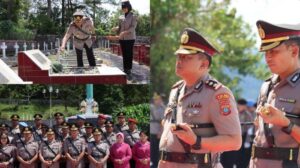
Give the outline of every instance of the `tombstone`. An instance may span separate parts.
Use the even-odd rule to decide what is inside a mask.
[[[50,42],[50,50],[54,49],[53,48],[53,44],[54,43]]]
[[[39,42],[37,46],[38,48],[36,49],[40,49],[40,45]]]
[[[35,47],[34,43],[31,44],[31,49],[33,50]]]
[[[46,50],[46,43],[44,41],[43,46],[45,52]]]
[[[27,49],[27,45],[26,42],[24,42],[23,47],[24,51],[28,50]]]
[[[57,46],[58,49],[60,46],[60,39],[58,38],[56,38]]]
[[[7,58],[6,55],[6,51],[7,47],[5,43],[6,42],[2,42],[2,45],[0,46],[2,50],[4,60],[5,59]]]
[[[69,53],[70,49],[70,42],[68,40],[67,45],[67,50]]]
[[[109,40],[105,40],[108,41],[108,48],[110,48],[110,41]]]
[[[19,46],[17,42],[16,42],[14,46],[15,50],[15,56],[17,56],[19,50]]]

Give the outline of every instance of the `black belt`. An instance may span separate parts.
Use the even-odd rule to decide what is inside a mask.
[[[257,158],[273,160],[284,160],[293,161],[297,161],[298,156],[298,152],[299,148],[286,148],[272,147],[274,148],[259,147],[253,146],[252,149],[252,155],[251,153],[252,158]]]
[[[187,124],[189,125],[191,129],[206,128],[213,128],[214,127],[213,123],[200,123],[196,124]],[[178,125],[176,125],[176,130],[182,130],[182,128]]]
[[[77,155],[71,155],[70,153],[71,157],[76,157],[80,155],[75,154]]]
[[[203,165],[211,165],[211,154],[209,153],[202,154],[198,153],[188,153],[172,152],[160,151],[161,160],[166,161],[180,163],[198,164]]]
[[[91,37],[89,35],[87,38],[81,39],[75,36],[74,37],[74,38],[81,41],[85,41]]]

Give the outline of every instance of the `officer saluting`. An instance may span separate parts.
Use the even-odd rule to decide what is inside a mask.
[[[252,158],[250,162],[250,168],[263,168],[267,167],[278,168],[295,168],[299,167],[299,163],[300,123],[299,117],[300,111],[300,98],[299,94],[300,90],[300,64],[299,60],[300,48],[300,24],[296,25],[277,25],[262,21],[258,21],[257,24],[259,34],[262,41],[260,51],[265,52],[265,60],[273,76],[265,81],[262,85],[258,102],[257,114],[259,114],[256,119],[257,123],[257,129],[252,152]]]
[[[61,156],[61,154],[62,144],[58,141],[55,140],[55,133],[52,128],[49,128],[47,131],[47,140],[42,142],[41,144],[39,156],[41,161],[42,161],[42,167],[49,168],[59,168],[59,162],[58,162]]]
[[[88,60],[90,66],[96,66],[95,59],[92,46],[93,42],[94,41],[96,37],[93,22],[90,17],[83,17],[85,16],[83,12],[82,11],[78,11],[73,14],[74,20],[70,25],[62,41],[61,50],[64,50],[65,48],[66,43],[71,36],[75,37],[74,38],[73,44],[74,42],[77,58],[77,63],[78,67],[83,67],[83,61],[82,56],[83,52],[83,48],[85,48]]]
[[[177,55],[176,68],[176,74],[184,80],[178,82],[173,86],[170,94],[168,106],[165,112],[164,126],[160,144],[161,155],[159,165],[160,168],[167,168],[216,167],[222,167],[218,160],[219,155],[217,152],[233,150],[238,150],[241,145],[241,129],[235,100],[230,90],[208,74],[213,55],[218,52],[212,45],[197,32],[194,29],[186,28],[181,35],[181,43],[180,48],[174,53]]]

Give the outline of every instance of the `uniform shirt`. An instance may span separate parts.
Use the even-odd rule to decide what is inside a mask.
[[[133,146],[132,151],[132,156],[135,161],[135,168],[150,168],[150,142],[143,143],[139,141],[140,142],[138,142]],[[149,164],[146,165],[142,163],[139,160],[141,159],[145,159],[149,160]]]
[[[14,135],[19,134],[17,133],[21,133],[19,125],[17,125],[17,126],[11,129],[11,133]]]
[[[131,150],[129,145],[123,142],[124,143],[117,143],[113,144],[110,150],[110,157],[113,162],[114,166],[114,168],[130,168],[130,165],[129,160],[131,159],[132,155]],[[115,161],[115,159],[121,159],[123,160],[123,164],[120,164]]]
[[[113,132],[109,134],[107,132],[105,133],[104,134],[102,138],[104,141],[105,142],[111,147],[116,141],[116,134]]]
[[[273,75],[273,77],[263,83],[262,87],[261,87],[258,105],[262,105],[263,101],[265,98],[268,86],[269,81],[272,81],[274,83],[274,87],[271,90],[267,99],[267,103],[272,105],[279,109],[279,110],[298,115],[300,114],[300,73],[300,69],[299,69],[285,79],[279,80],[278,75]],[[268,124],[274,137],[274,142],[276,147],[288,147],[292,148],[299,147],[299,145],[295,139],[291,136],[282,131],[282,127],[277,126],[272,124]],[[254,145],[260,147],[267,147],[268,145],[264,133],[263,123],[263,119],[257,115],[258,127],[255,134]],[[282,168],[282,161],[277,161],[260,159],[255,158],[255,159],[250,161],[250,168],[259,167],[263,167]],[[287,118],[294,123],[299,126],[300,124],[300,120],[295,118]],[[299,166],[299,160],[298,163]]]
[[[83,126],[79,128],[79,134],[82,138],[83,137],[86,135],[86,131],[84,125]]]
[[[65,153],[69,153],[72,158],[75,159],[79,156],[81,152],[85,151],[86,147],[86,145],[85,140],[79,137],[78,137],[74,140],[70,137],[64,141],[64,151]],[[84,158],[82,158],[79,162],[77,168],[83,168],[84,166]],[[71,163],[69,159],[67,159],[67,168],[72,168]],[[74,145],[74,146],[70,143],[72,142]],[[75,145],[76,149],[74,147]],[[78,149],[78,153],[77,151]]]
[[[105,157],[105,156],[110,154],[109,148],[108,144],[100,141],[99,143],[94,142],[88,143],[88,147],[87,151],[88,155],[91,155],[95,160],[99,161],[100,159]],[[93,162],[90,162],[90,167],[88,168],[96,168],[96,166],[91,163]],[[105,161],[103,168],[106,168],[106,163]],[[98,149],[99,149],[105,153],[100,152]],[[103,154],[106,153],[106,155]],[[97,148],[96,147],[97,145]]]
[[[27,161],[32,159],[39,151],[39,147],[38,142],[34,141],[33,137],[32,139],[27,142],[26,143],[24,139],[23,138],[24,146],[20,140],[21,139],[17,140],[17,146],[16,144],[18,154],[23,160]],[[24,165],[20,163],[20,167],[32,167],[32,168],[36,166],[36,162],[34,162],[30,165]],[[31,157],[27,152],[28,151],[30,153]],[[28,150],[26,152],[26,148]]]
[[[122,125],[120,125],[119,123],[114,126],[114,130],[116,133],[120,132],[124,133],[124,131],[129,130],[128,124],[126,123],[125,123]]]
[[[118,34],[119,34],[124,31],[125,31],[129,32],[125,34],[120,40],[132,40],[136,39],[136,31],[135,31],[137,24],[137,16],[135,15],[131,12],[129,12],[127,16],[122,15],[119,17],[119,21]]]
[[[13,167],[13,165],[16,155],[16,147],[12,145],[8,144],[0,148],[1,151],[2,149],[2,152],[0,152],[0,160],[1,164],[3,162],[8,162],[10,163],[8,167],[11,168]]]
[[[44,141],[48,143],[48,147],[44,142],[42,143],[41,144],[40,150],[42,157],[43,155],[44,160],[54,160],[55,157],[59,154],[61,154],[62,150],[62,146],[61,142],[53,140],[52,142],[46,141]],[[51,166],[51,168],[59,168],[59,162],[54,162]],[[50,147],[53,151],[53,152],[48,148]]]
[[[55,136],[57,140],[58,139],[61,140],[62,138],[62,133],[60,125],[54,124],[56,125],[52,125],[54,126],[52,127],[55,132]]]
[[[94,27],[93,22],[90,18],[86,17],[83,17],[82,24],[83,25],[79,28],[76,26],[74,22],[72,22],[69,26],[67,31],[66,34],[67,39],[68,39],[72,36],[74,36],[74,41],[73,41],[75,48],[82,50],[85,43],[89,48],[93,45],[92,44],[91,34],[94,34]],[[84,33],[85,31],[87,33]],[[84,32],[82,32],[83,30]]]
[[[198,81],[194,86],[185,92],[186,82],[181,81],[174,85],[170,94],[168,107],[166,110],[166,120],[164,124],[164,128],[160,142],[160,149],[169,152],[175,152],[186,153],[177,136],[170,131],[172,116],[171,106],[175,104],[174,100],[176,99],[177,90],[180,89],[178,98],[176,119],[177,123],[199,124],[202,123],[211,123],[215,126],[212,128],[198,128],[193,130],[196,135],[204,137],[211,137],[219,135],[237,135],[241,136],[241,128],[235,100],[230,90],[207,74],[203,78]],[[166,167],[179,168],[183,167],[187,168],[191,167],[195,167],[195,164],[168,162],[160,162],[160,167]],[[212,152],[212,163],[216,165],[215,167],[221,166],[217,163],[217,158],[218,154]],[[210,151],[202,149],[198,150],[191,149],[191,153],[210,153]]]
[[[135,143],[137,143],[139,141],[140,137],[139,135],[140,131],[136,130],[132,131],[128,130],[124,132],[124,142],[130,145],[130,147],[133,147]]]
[[[42,132],[41,126],[40,128],[36,128],[34,125],[33,129],[34,131],[33,132],[33,136],[36,141],[41,141],[41,137],[43,137]]]
[[[164,115],[165,105],[156,106],[153,104],[151,104],[150,107],[150,133],[154,135],[158,135],[161,131],[161,123],[160,125],[162,118],[163,120]]]
[[[88,143],[94,141],[94,138],[92,133],[91,136],[87,137],[89,136],[85,135],[84,138],[87,144]]]
[[[101,129],[99,130],[103,133],[102,134],[106,132],[105,125],[101,125],[103,126],[97,126],[98,129]]]

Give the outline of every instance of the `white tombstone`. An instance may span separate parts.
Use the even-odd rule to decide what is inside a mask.
[[[2,42],[2,45],[0,46],[2,50],[4,60],[5,59],[7,58],[6,55],[6,51],[7,47],[5,43],[6,42]]]
[[[70,49],[70,42],[68,40],[67,45],[67,50],[69,53]]]
[[[19,46],[17,42],[16,42],[14,46],[15,50],[15,56],[17,56],[19,50]]]
[[[110,48],[110,41],[108,40],[107,39],[108,43],[108,48]]]
[[[48,44],[46,42],[46,51],[48,51]]]
[[[58,37],[56,40],[57,44],[57,48],[61,47],[60,46],[60,39]]]
[[[31,44],[31,49],[33,50],[35,47],[34,43]]]
[[[36,49],[40,49],[40,45],[39,42],[37,46],[38,48]]]
[[[45,52],[46,50],[46,43],[44,41],[43,46]]]
[[[27,45],[26,42],[24,42],[23,47],[24,51],[28,50],[27,49]]]

